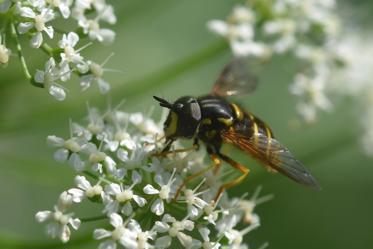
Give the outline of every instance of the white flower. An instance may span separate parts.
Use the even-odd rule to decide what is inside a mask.
[[[133,184],[128,187],[124,187],[120,184],[112,183],[106,186],[105,191],[108,195],[114,196],[114,199],[108,202],[105,207],[104,212],[109,214],[117,212],[122,205],[121,212],[127,216],[131,215],[133,211],[133,208],[131,204],[132,199],[139,207],[143,207],[147,203],[144,198],[134,193],[133,189],[135,185],[141,182],[141,177],[136,171],[132,171],[132,180]]]
[[[92,82],[96,82],[99,88],[100,92],[100,93],[105,94],[109,92],[110,90],[110,86],[108,82],[102,79],[103,74],[105,70],[105,69],[101,67],[104,65],[100,65],[89,60],[87,62],[89,69],[89,73],[80,77],[80,84],[83,90],[83,91],[89,88]]]
[[[148,153],[145,147],[140,144],[134,143],[135,147],[131,149],[128,149],[131,151],[130,156],[128,152],[128,151],[121,148],[117,150],[117,155],[118,159],[125,163],[127,169],[134,169],[139,167],[144,160],[148,154]],[[131,145],[130,141],[127,141],[126,146],[127,146]]]
[[[255,32],[254,31],[255,15],[250,9],[243,6],[236,6],[233,11],[232,15],[229,17],[227,22],[216,20],[209,21],[207,25],[210,30],[228,39],[230,43],[233,53],[238,56],[247,56],[252,55],[262,57],[267,56],[269,52],[267,47],[263,43],[254,41]]]
[[[126,228],[126,224],[123,223],[123,220],[121,216],[115,213],[114,213],[110,215],[110,224],[115,228],[113,231],[109,231],[105,229],[95,229],[93,237],[98,240],[108,238],[107,240],[103,242],[99,245],[99,249],[113,249],[117,248],[117,243],[118,243],[124,246],[130,241],[127,240],[134,240],[136,235],[136,234],[131,231],[130,229]]]
[[[60,101],[63,101],[66,97],[66,93],[65,89],[56,82],[56,81],[60,79],[61,75],[60,72],[56,66],[55,59],[52,57],[46,62],[44,71],[38,70],[36,72],[34,78],[35,82],[42,84],[48,91],[50,95],[51,95],[56,99]]]
[[[135,234],[135,239],[133,240],[134,239],[126,235],[124,240],[128,242],[126,246],[126,248],[131,249],[147,249],[154,248],[149,242],[149,240],[153,240],[155,235],[156,235],[155,231],[152,230],[148,231],[143,231],[141,227],[137,221],[133,219],[131,219],[128,224],[128,228]]]
[[[90,108],[88,105],[88,118],[89,122],[87,126],[87,130],[93,134],[97,136],[100,136],[104,130],[105,126],[104,124],[103,115],[99,113],[99,110],[95,108]]]
[[[59,148],[54,154],[54,159],[59,162],[64,162],[68,160],[70,165],[73,166],[76,171],[82,171],[84,167],[84,163],[80,157],[79,154],[80,150],[81,152],[82,147],[85,143],[85,141],[73,137],[67,140],[65,140],[62,138],[52,135],[47,137],[47,141],[51,146]]]
[[[181,221],[176,220],[175,218],[167,214],[165,214],[162,219],[162,221],[156,221],[154,229],[159,233],[168,233],[167,235],[160,237],[156,240],[156,245],[155,243],[156,248],[169,248],[174,237],[177,237],[180,243],[186,248],[191,248],[196,247],[200,245],[200,241],[194,239],[190,236],[184,233],[183,230],[192,231],[194,228],[194,222],[186,218]]]
[[[115,32],[109,29],[100,27],[99,20],[98,18],[91,20],[92,19],[82,18],[79,21],[79,26],[83,27],[83,32],[88,35],[88,37],[92,40],[96,40],[105,44],[109,44],[113,42],[115,37]]]
[[[89,198],[93,198],[97,196],[102,197],[104,193],[101,185],[97,184],[93,186],[91,184],[84,176],[79,176],[79,175],[75,177],[75,184],[79,187],[77,188],[72,188],[68,190],[68,193],[73,197],[73,201],[77,203],[81,202],[85,197]]]
[[[211,200],[208,204],[204,206],[203,210],[205,215],[203,218],[204,219],[208,221],[210,223],[214,225],[216,225],[216,223],[214,223],[218,220],[219,216],[219,213],[221,213],[221,210],[217,210],[216,207],[217,207],[218,199],[216,202],[213,200]]]
[[[311,122],[315,121],[316,117],[316,113],[317,109],[328,111],[332,108],[332,104],[326,95],[325,90],[325,80],[320,74],[314,78],[310,78],[303,74],[298,74],[295,78],[295,82],[290,87],[291,93],[297,96],[301,97],[300,101],[297,105],[297,110],[303,117],[306,121]]]
[[[22,17],[33,19],[33,22],[23,22],[19,24],[18,29],[19,33],[23,34],[28,32],[31,28],[35,28],[36,32],[30,41],[30,45],[35,48],[39,48],[43,42],[43,38],[42,34],[43,30],[52,40],[54,34],[54,30],[52,26],[46,26],[46,23],[54,19],[55,15],[52,9],[42,7],[40,11],[36,12],[30,7],[22,7],[19,3],[18,9]],[[37,1],[32,1],[35,2]]]
[[[199,228],[198,230],[201,235],[203,239],[202,248],[205,249],[219,249],[221,245],[220,243],[216,242],[211,242],[209,237],[210,233],[210,230],[208,228],[202,227],[203,228]]]
[[[118,150],[119,146],[121,146],[131,151],[136,149],[136,141],[131,137],[129,133],[123,130],[118,129],[112,138],[105,139],[105,141],[108,147],[112,152],[117,151],[118,158],[122,161],[126,163],[129,159],[127,150],[125,150],[121,148]]]
[[[6,45],[0,44],[0,64],[7,64],[9,60],[10,50],[5,46]]]
[[[290,19],[276,19],[278,20],[270,21],[266,22],[264,26],[264,32],[268,35],[272,36],[276,35],[280,37],[274,42],[272,46],[274,51],[278,53],[283,53],[294,47],[296,43],[296,39],[295,35],[296,29],[296,24],[294,20]]]
[[[196,192],[200,186],[204,183],[204,181],[200,181],[202,182],[194,189],[193,190],[189,189],[185,189],[184,192],[184,200],[187,204],[188,210],[188,215],[192,218],[193,218],[197,217],[200,213],[200,212],[208,203],[199,197],[199,196],[203,194],[203,192],[196,193]]]
[[[156,175],[154,179],[157,184],[158,184],[160,188],[158,189],[154,188],[152,185],[148,184],[143,189],[146,194],[153,195],[158,195],[159,199],[158,197],[154,202],[151,207],[151,211],[157,215],[159,216],[163,214],[164,212],[164,201],[170,202],[169,201],[170,199],[172,194],[175,190],[173,184],[174,183],[176,179],[174,178],[175,174],[175,169],[167,182],[164,181],[165,176],[157,175]]]
[[[106,4],[107,3],[103,0],[98,0],[100,1],[93,1],[93,5],[97,12],[98,18],[110,24],[115,24],[117,20],[115,15],[114,12],[113,6]]]
[[[75,50],[74,46],[75,47],[79,41],[79,36],[74,32],[69,32],[67,35],[63,33],[63,36],[61,40],[60,40],[58,44],[61,49],[64,51],[60,54],[61,58],[60,66],[61,68],[61,80],[65,81],[69,79],[71,74],[70,63],[81,66],[81,65],[85,63],[83,58],[79,53],[80,50]]]
[[[261,192],[261,187],[258,187],[255,191],[251,198],[247,200],[241,198],[237,200],[237,204],[238,208],[239,209],[243,211],[243,219],[245,223],[247,223],[251,224],[254,222],[256,222],[257,216],[254,212],[254,210],[256,206],[261,204],[272,199],[274,197],[271,195],[264,196],[259,198],[260,190]],[[236,200],[232,201],[236,203]]]
[[[252,223],[248,226],[242,230],[237,230],[233,228],[239,223],[239,222],[241,218],[239,214],[235,213],[231,213],[233,214],[224,215],[222,219],[221,218],[217,224],[217,228],[219,232],[219,234],[224,234],[224,236],[228,239],[232,249],[237,249],[242,248],[243,238],[244,235],[255,229],[260,226],[259,216],[255,215],[253,216]]]
[[[163,130],[151,119],[147,117],[140,113],[133,113],[130,117],[129,119],[131,123],[135,125],[141,131],[145,133],[152,134],[152,135],[161,134],[163,133]]]
[[[76,230],[79,228],[81,221],[76,218],[72,218],[74,213],[64,214],[65,209],[65,205],[59,204],[54,207],[54,211],[40,211],[36,213],[35,217],[37,221],[41,223],[47,221],[51,221],[47,226],[47,234],[54,238],[58,237],[62,242],[66,243],[70,238],[71,231],[70,230],[69,225]],[[60,200],[66,198],[66,192],[60,195],[59,203],[65,203],[67,200]]]
[[[51,6],[55,8],[58,8],[64,19],[65,17],[65,19],[69,18],[71,11],[70,12],[70,7],[72,4],[73,0],[46,0],[46,4],[47,3]]]

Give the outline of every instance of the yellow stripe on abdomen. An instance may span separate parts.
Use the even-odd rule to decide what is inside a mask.
[[[237,104],[231,103],[231,106],[234,112],[236,117],[239,121],[243,120],[244,116],[244,112],[241,109],[241,108],[236,105]]]

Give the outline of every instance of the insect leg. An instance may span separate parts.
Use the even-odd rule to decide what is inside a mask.
[[[233,180],[222,185],[219,189],[214,199],[216,201],[225,189],[229,188],[237,184],[238,184],[244,180],[248,174],[250,170],[241,164],[240,164],[229,157],[219,152],[218,155],[222,160],[228,163],[233,167],[238,170],[242,173],[242,175]]]
[[[216,154],[211,154],[211,158],[213,162],[211,165],[187,177],[179,187],[176,192],[175,196],[174,197],[173,199],[175,202],[180,194],[181,190],[185,187],[187,183],[200,176],[207,172],[212,168],[216,167],[220,167],[221,161]]]
[[[196,150],[199,148],[195,145],[194,145],[191,147],[183,149],[169,150],[170,149],[166,150],[165,150],[167,147],[163,150],[160,152],[153,153],[152,156],[159,157],[163,157],[170,154],[186,152],[194,150]]]

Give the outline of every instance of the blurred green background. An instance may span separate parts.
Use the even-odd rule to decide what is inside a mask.
[[[279,175],[272,175],[256,164],[250,166],[252,173],[243,184],[229,191],[236,196],[251,192],[258,185],[263,185],[263,194],[274,193],[275,199],[257,208],[263,225],[246,237],[253,249],[268,241],[272,249],[313,249],[317,248],[360,249],[370,248],[373,243],[373,162],[363,154],[357,143],[357,137],[361,134],[358,122],[359,115],[352,100],[340,101],[333,112],[321,115],[319,121],[312,125],[294,126],[292,121],[296,116],[294,99],[289,96],[288,89],[294,64],[287,58],[279,58],[267,66],[261,78],[263,83],[255,94],[239,99],[247,108],[269,123],[280,141],[287,145],[307,166],[322,185],[323,191],[316,192],[302,187]],[[114,104],[126,99],[123,108],[127,111],[148,111],[153,104],[152,95],[159,95],[172,100],[182,95],[197,95],[208,92],[219,71],[231,55],[226,43],[208,32],[205,25],[208,20],[216,18],[225,18],[237,1],[195,0],[174,1],[170,0],[153,1],[134,0],[130,1],[113,1],[119,22],[115,27],[117,37],[114,46],[104,47],[91,46],[83,52],[85,56],[99,62],[104,60],[112,51],[115,55],[106,66],[121,70],[125,73],[107,73],[106,77],[115,89],[111,96]],[[68,118],[80,121],[86,112],[86,102],[105,109],[108,98],[98,94],[97,88],[84,93],[80,93],[76,80],[68,84],[70,91],[65,102],[59,103],[42,90],[33,87],[24,80],[17,57],[12,57],[9,67],[0,70],[0,249],[21,248],[96,248],[98,243],[90,238],[89,225],[73,235],[68,245],[63,245],[44,236],[44,226],[35,222],[34,215],[37,211],[52,208],[60,192],[73,185],[73,172],[70,167],[56,163],[52,158],[53,149],[47,147],[45,141],[46,135],[68,136]],[[341,11],[351,25],[369,26],[373,4],[368,1],[351,1],[341,1]],[[32,69],[43,67],[46,57],[30,50],[26,50],[28,61]],[[237,154],[235,158],[244,163],[243,154]]]

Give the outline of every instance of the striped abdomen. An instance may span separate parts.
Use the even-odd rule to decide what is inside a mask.
[[[235,117],[235,121],[233,125],[233,129],[238,133],[242,134],[248,137],[248,138],[259,134],[263,135],[269,138],[274,138],[274,136],[272,130],[260,119],[249,112],[242,111],[244,110],[235,104],[231,104],[233,111],[234,109]]]

